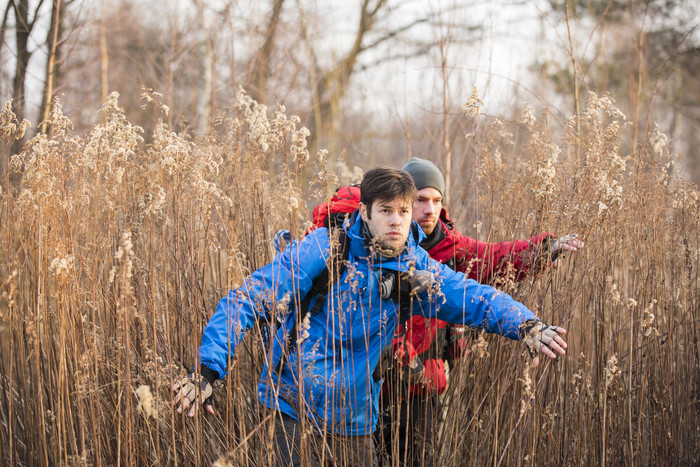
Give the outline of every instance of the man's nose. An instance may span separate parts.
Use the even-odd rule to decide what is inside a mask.
[[[428,202],[425,206],[425,212],[429,214],[434,214],[436,211],[437,213],[437,208],[436,204],[432,202]]]

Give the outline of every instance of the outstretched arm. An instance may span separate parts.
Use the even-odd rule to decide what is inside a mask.
[[[548,233],[544,233],[527,239],[492,243],[479,241],[454,231],[455,242],[450,252],[431,252],[431,256],[436,257],[448,255],[453,255],[456,260],[456,269],[466,274],[471,278],[481,283],[496,284],[500,278],[504,278],[511,274],[514,280],[519,281],[523,279],[530,273],[536,274],[544,270],[551,264],[557,268],[561,263],[562,253],[573,252],[585,247],[585,243],[575,234],[558,237]]]
[[[524,340],[534,358],[533,362],[535,366],[540,362],[536,352],[540,351],[551,358],[565,354],[566,343],[561,336],[566,331],[562,328],[549,326],[543,323],[529,309],[506,293],[497,290],[492,287],[478,283],[459,272],[454,272],[444,265],[439,265],[437,271],[437,286],[440,290],[431,296],[428,292],[414,307],[414,311],[428,318],[437,318],[451,323],[467,325],[516,340]],[[430,259],[433,269],[436,263]]]
[[[178,413],[192,405],[188,415],[193,416],[198,405],[191,402],[198,401],[205,402],[211,394],[211,382],[225,375],[228,362],[246,332],[260,319],[272,320],[277,318],[272,314],[288,312],[294,304],[293,296],[302,297],[313,287],[311,277],[316,277],[326,266],[325,259],[328,255],[328,235],[323,228],[315,233],[311,234],[291,248],[277,255],[273,262],[256,271],[246,279],[241,287],[231,291],[220,301],[214,314],[209,321],[204,331],[198,353],[201,366],[201,374],[193,373],[172,387],[173,392],[179,391],[173,400],[173,405],[179,404]],[[207,411],[213,414],[213,409],[208,405]]]
[[[457,270],[466,274],[470,278],[482,283],[493,284],[511,274],[516,281],[523,280],[531,270],[535,273],[541,269],[538,254],[546,240],[554,237],[550,234],[546,233],[523,240],[519,240],[489,243],[477,240],[466,236],[455,230],[453,234],[455,243],[449,247],[450,251],[440,252],[431,250],[431,256],[438,258],[445,256],[455,257]]]
[[[564,355],[567,344],[561,336],[566,333],[566,330],[560,327],[547,325],[537,320],[528,320],[520,327],[521,335],[521,339],[524,341],[533,360],[532,365],[534,367],[538,366],[539,362],[538,352],[540,351],[552,359],[556,359],[557,354]]]

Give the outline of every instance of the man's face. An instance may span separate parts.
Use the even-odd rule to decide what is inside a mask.
[[[376,201],[372,204],[370,217],[366,204],[360,203],[360,214],[367,225],[372,238],[377,241],[382,249],[399,252],[407,240],[412,219],[412,207],[410,201],[403,199],[397,198],[392,200],[384,200]]]
[[[413,205],[413,218],[422,228],[426,235],[430,235],[437,225],[442,207],[443,198],[438,190],[431,187],[427,187],[417,191],[417,197]]]

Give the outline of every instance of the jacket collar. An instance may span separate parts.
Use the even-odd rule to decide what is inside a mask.
[[[426,237],[419,225],[413,220],[407,242],[407,247],[401,254],[393,258],[386,258],[377,254],[370,260],[370,248],[363,234],[364,222],[360,217],[358,208],[345,222],[343,227],[350,240],[350,253],[356,258],[369,262],[380,263],[385,267],[393,263],[397,264],[402,263],[407,264],[414,255],[418,246]]]

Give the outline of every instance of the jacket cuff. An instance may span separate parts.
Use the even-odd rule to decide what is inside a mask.
[[[204,364],[202,364],[204,363],[200,364],[200,372],[203,378],[207,380],[207,381],[210,385],[214,383],[214,381],[218,380],[219,378],[219,373],[216,371],[211,369]]]
[[[519,332],[520,340],[524,340],[530,332],[540,321],[539,319],[528,319],[519,326]]]

